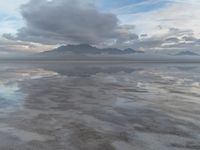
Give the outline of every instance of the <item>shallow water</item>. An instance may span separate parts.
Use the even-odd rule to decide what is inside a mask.
[[[118,150],[191,150],[200,150],[200,144],[200,68],[199,64],[174,64],[120,63],[90,63],[84,62],[80,63],[60,62],[40,62],[24,63],[17,62],[13,63],[0,62],[0,149],[5,150],[56,150]]]

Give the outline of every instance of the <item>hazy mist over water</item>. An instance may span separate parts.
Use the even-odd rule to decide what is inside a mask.
[[[200,119],[199,112],[200,103],[199,99],[200,95],[200,69],[199,64],[184,64],[128,63],[114,63],[62,62],[45,62],[38,62],[24,63],[17,62],[13,63],[3,62],[0,63],[0,136],[0,149],[31,150],[53,150],[58,149],[62,150],[66,149],[71,150],[97,150],[101,149],[112,150],[161,150],[200,149]]]

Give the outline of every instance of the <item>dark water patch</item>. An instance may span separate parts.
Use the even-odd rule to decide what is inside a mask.
[[[189,96],[196,97],[200,97],[200,94],[195,93],[191,92],[183,91],[175,90],[169,89],[171,90],[167,90],[171,93],[178,94]]]
[[[184,144],[179,144],[175,143],[171,144],[171,146],[176,148],[185,149],[198,150],[200,149],[200,144],[192,143],[193,142],[189,143],[190,142],[187,143],[183,145]]]
[[[148,90],[136,89],[121,89],[126,92],[140,93],[148,93]]]

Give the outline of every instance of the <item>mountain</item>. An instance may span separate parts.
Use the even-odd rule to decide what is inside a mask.
[[[123,50],[115,48],[100,48],[94,47],[90,45],[86,44],[82,44],[78,45],[72,45],[62,46],[57,48],[50,51],[48,51],[40,53],[40,55],[48,55],[53,56],[62,55],[105,55],[122,55],[129,54],[140,53],[144,53],[141,51],[137,51],[130,48],[125,49]]]
[[[189,51],[184,51],[180,52],[174,55],[179,56],[198,56],[199,54]]]
[[[61,46],[55,49],[49,51],[43,52],[36,54],[33,55],[28,58],[30,60],[59,60],[78,61],[128,61],[155,62],[176,62],[174,63],[181,62],[200,62],[200,58],[198,54],[189,51],[185,51],[175,54],[177,55],[173,55],[158,53],[152,53],[139,51],[129,48],[123,50],[116,48],[99,48],[86,44],[81,44],[79,45],[73,45]]]

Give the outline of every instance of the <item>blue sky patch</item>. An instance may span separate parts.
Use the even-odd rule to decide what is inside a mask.
[[[164,7],[171,2],[167,0],[122,0],[117,0],[113,1],[101,0],[101,3],[100,8],[104,10],[116,12],[115,13],[123,14],[138,13],[142,13],[151,11],[163,8]]]

